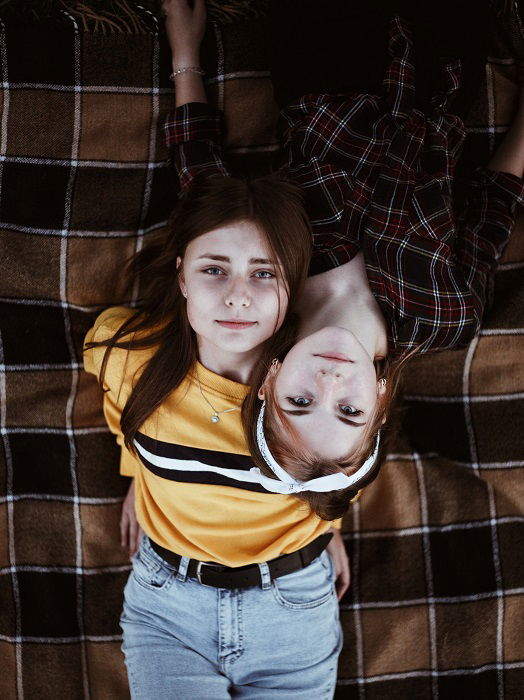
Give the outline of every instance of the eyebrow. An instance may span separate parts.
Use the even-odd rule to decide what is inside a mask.
[[[367,422],[357,422],[339,415],[335,416],[342,422],[351,426],[358,427],[365,426]],[[300,416],[307,415],[313,412],[304,410],[298,410],[280,409],[285,413],[291,415]]]
[[[222,262],[231,262],[231,258],[226,256],[207,254],[199,256],[198,260],[203,258]],[[276,265],[275,261],[265,258],[249,258],[249,264],[263,264]]]

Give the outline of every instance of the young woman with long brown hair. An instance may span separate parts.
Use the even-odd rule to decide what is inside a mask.
[[[136,263],[147,281],[140,313],[123,310],[105,311],[90,335],[85,367],[104,382],[107,421],[122,445],[122,472],[134,478],[138,521],[146,533],[133,564],[122,621],[126,659],[133,697],[332,697],[341,638],[334,584],[336,570],[325,550],[332,512],[343,513],[352,494],[376,474],[377,431],[385,417],[396,379],[395,361],[414,350],[456,346],[472,337],[484,302],[483,286],[507,238],[518,183],[510,177],[495,184],[502,192],[488,212],[495,240],[485,247],[483,260],[472,254],[488,239],[477,227],[461,257],[472,262],[472,275],[455,289],[462,273],[445,241],[449,210],[442,206],[442,190],[435,201],[435,183],[449,184],[452,158],[460,140],[460,126],[441,112],[432,127],[435,178],[428,178],[410,200],[411,227],[405,226],[404,205],[420,155],[420,113],[406,126],[405,102],[392,89],[384,103],[364,97],[370,116],[385,113],[387,125],[399,126],[414,147],[404,171],[393,128],[384,134],[383,145],[399,168],[373,180],[374,170],[385,171],[379,140],[371,143],[367,131],[355,145],[376,146],[368,163],[347,148],[334,167],[318,158],[325,148],[330,156],[340,148],[335,135],[344,132],[347,100],[314,97],[295,106],[295,153],[285,174],[303,189],[313,228],[315,256],[304,300],[307,305],[303,339],[290,350],[294,330],[283,308],[293,304],[307,256],[294,250],[306,229],[302,211],[295,229],[289,225],[290,212],[273,199],[277,212],[249,186],[240,199],[249,203],[223,212],[220,195],[203,223],[199,216],[221,179],[231,182],[221,156],[217,116],[206,106],[198,54],[204,23],[203,1],[169,0],[164,3],[172,46],[178,111],[168,133],[185,193],[175,215],[169,249],[152,249]],[[385,83],[405,88],[409,42],[402,23],[396,22],[392,45],[397,54]],[[419,271],[435,285],[418,285],[420,308],[412,309],[414,271],[427,258],[430,270],[450,273],[435,279],[424,265]],[[273,302],[259,305],[264,328],[249,310],[267,282]],[[352,159],[371,173],[359,192],[350,174]],[[304,165],[303,136],[311,137],[320,150]],[[243,440],[238,409],[248,393],[247,382],[253,387],[242,411],[250,445]],[[317,115],[331,113],[332,119],[315,130]],[[361,208],[349,205],[348,192],[360,194]],[[424,216],[414,221],[417,201],[425,200]],[[412,259],[406,269],[397,263],[400,250]],[[245,337],[254,329],[263,331],[246,344]],[[368,215],[371,191],[376,209]],[[402,280],[403,269],[410,270],[410,280]],[[193,209],[202,187],[206,194]],[[186,234],[185,221],[196,222]],[[285,220],[271,222],[279,211]],[[260,467],[253,469],[250,451]]]
[[[322,36],[324,11],[318,4],[285,0],[273,2],[278,16],[282,6],[294,8],[304,26],[304,15],[311,12],[310,25],[326,56],[321,54],[288,25],[278,29],[288,54],[301,57],[300,88],[310,94],[293,94],[293,84],[283,85],[280,72],[290,77],[277,51],[274,58],[278,93],[292,102],[283,105],[282,164],[278,173],[302,188],[313,231],[313,252],[308,279],[299,306],[302,321],[298,344],[269,363],[262,387],[253,386],[243,406],[244,427],[262,482],[270,492],[294,494],[324,519],[342,517],[355,495],[379,473],[380,430],[389,416],[402,368],[413,354],[462,347],[472,340],[480,326],[496,265],[509,239],[517,206],[524,201],[524,107],[521,99],[514,123],[487,168],[480,168],[469,182],[465,208],[458,213],[453,210],[454,168],[466,133],[461,119],[448,110],[460,83],[459,61],[436,62],[427,80],[416,78],[410,24],[398,17],[391,19],[389,46],[392,59],[376,95],[336,88],[345,76],[336,72],[338,47],[330,54],[329,36]],[[227,169],[223,160],[209,155],[221,136],[211,128],[218,116],[206,103],[201,85],[167,126],[168,143],[173,145],[173,158],[186,182]],[[328,0],[326,13],[331,29],[352,4]],[[170,0],[167,30],[176,31],[173,9],[178,3]],[[324,479],[318,490],[311,488],[311,480]],[[318,94],[324,80],[331,93]]]
[[[241,406],[251,384],[261,385],[268,362],[289,346],[297,332],[293,309],[307,273],[311,249],[311,231],[298,187],[273,177],[247,181],[222,175],[198,180],[182,194],[171,219],[167,237],[146,247],[134,260],[133,271],[140,274],[142,289],[138,309],[110,308],[100,315],[86,338],[85,369],[97,376],[103,388],[106,420],[122,448],[121,473],[134,479],[130,496],[143,536],[125,591],[122,621],[124,648],[132,698],[221,698],[243,696],[331,697],[334,688],[341,637],[333,562],[328,553],[332,526],[288,496],[268,493],[253,470],[241,422]],[[194,62],[179,45],[174,60],[174,72]],[[177,104],[184,104],[184,87],[192,78],[183,70],[177,79]],[[298,654],[293,644],[297,638],[307,639]],[[130,539],[129,521],[123,520],[124,534]],[[203,10],[202,2],[196,2],[195,13]]]

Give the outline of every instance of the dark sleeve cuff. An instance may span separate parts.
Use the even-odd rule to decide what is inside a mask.
[[[494,188],[519,205],[524,205],[524,180],[512,174],[496,171],[481,167],[476,170],[477,177],[473,183],[474,186],[486,187],[486,186]]]
[[[220,142],[222,138],[222,114],[217,110],[206,103],[193,102],[182,105],[169,114],[164,124],[164,131],[167,147],[191,141],[199,141],[204,140]]]

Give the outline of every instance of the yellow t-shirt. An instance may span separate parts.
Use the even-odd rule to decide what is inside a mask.
[[[270,493],[254,480],[249,470],[253,464],[248,451],[241,422],[240,410],[221,413],[230,408],[240,408],[249,387],[214,374],[198,362],[184,381],[142,425],[135,441],[136,455],[125,448],[120,426],[120,416],[136,379],[154,353],[155,348],[131,351],[116,348],[111,351],[104,379],[104,410],[107,422],[121,448],[121,474],[135,477],[135,504],[138,522],[149,537],[160,545],[183,556],[230,566],[239,566],[270,560],[280,555],[298,550],[329,529],[334,523],[321,520],[308,506],[292,496]],[[130,309],[116,306],[102,313],[86,337],[86,342],[109,339],[132,313]],[[84,350],[85,370],[99,377],[106,347]],[[213,411],[198,388],[197,375],[204,394],[217,412],[221,412],[217,424],[210,421]]]

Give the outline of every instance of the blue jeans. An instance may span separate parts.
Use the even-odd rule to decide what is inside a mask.
[[[124,634],[123,646],[133,700],[224,700],[229,698],[315,700],[333,698],[336,680],[338,656],[342,645],[342,636],[334,585],[334,566],[326,550],[306,568],[271,581],[266,564],[260,564],[263,582],[260,586],[233,590],[212,588],[186,577],[188,558],[183,558],[177,571],[154,551],[145,537],[134,559],[133,568],[125,590],[125,601],[121,621]]]

